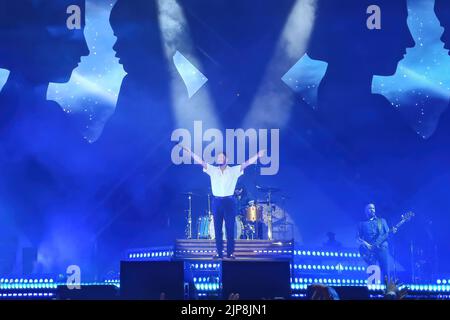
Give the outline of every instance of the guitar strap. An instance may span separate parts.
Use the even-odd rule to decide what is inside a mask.
[[[382,233],[383,229],[382,231],[383,226],[382,224],[382,220],[381,218],[377,218],[378,234],[377,238],[375,242],[375,244],[380,245],[382,244],[380,243],[378,243],[381,236],[382,236]]]
[[[377,219],[378,231],[378,236],[381,236],[382,232],[382,226],[383,228],[382,223],[382,219],[380,218]]]

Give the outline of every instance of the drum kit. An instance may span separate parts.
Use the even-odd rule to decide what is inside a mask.
[[[248,200],[243,204],[241,194],[242,190],[237,189],[235,193],[237,211],[234,235],[235,239],[244,239],[248,240],[261,239],[273,240],[273,233],[274,225],[281,225],[286,222],[286,216],[285,212],[273,199],[273,195],[281,191],[279,188],[257,186],[255,190],[264,195],[264,200]],[[211,207],[212,194],[207,194],[207,211],[205,215],[198,217],[196,239],[204,239],[215,240],[214,218]],[[186,224],[185,235],[186,239],[194,239],[193,231],[192,202],[193,197],[202,195],[191,192],[183,193],[188,199],[188,207],[185,211],[186,219]],[[223,229],[223,238],[226,239],[225,223]]]

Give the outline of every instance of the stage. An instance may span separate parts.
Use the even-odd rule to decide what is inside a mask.
[[[180,299],[191,300],[212,299],[217,300],[224,299],[224,291],[227,286],[224,282],[224,270],[232,268],[231,275],[238,280],[238,285],[244,285],[240,290],[250,289],[249,294],[254,294],[252,287],[245,287],[246,282],[261,286],[265,284],[273,286],[278,280],[288,285],[289,295],[283,299],[306,299],[308,285],[319,284],[335,288],[344,300],[346,295],[356,300],[355,293],[362,299],[382,299],[384,288],[384,284],[370,284],[366,266],[356,248],[345,248],[333,250],[300,246],[295,245],[294,241],[236,240],[236,260],[212,260],[216,243],[212,240],[191,240],[179,239],[171,246],[130,249],[125,253],[121,265],[138,266],[138,272],[146,272],[152,269],[152,277],[162,274],[161,283],[175,281],[176,276],[170,276],[172,266],[179,266],[180,289],[184,291]],[[83,290],[67,290],[67,279],[49,276],[21,278],[0,278],[0,299],[7,299],[101,299],[125,299],[122,290],[127,281],[122,273],[111,277],[104,276],[95,282],[82,282],[79,287]],[[412,283],[402,279],[402,283],[409,288],[409,299],[450,299],[450,279],[436,279],[435,283]],[[145,287],[145,275],[137,279],[138,287]],[[273,267],[278,268],[277,275],[271,272]],[[284,281],[278,276],[284,272]],[[251,277],[256,279],[256,284],[251,281]]]

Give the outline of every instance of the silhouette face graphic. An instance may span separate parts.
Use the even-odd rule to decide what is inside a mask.
[[[308,53],[313,59],[325,61],[334,66],[338,65],[343,69],[356,74],[388,76],[393,75],[396,71],[398,63],[404,58],[407,48],[412,48],[415,44],[407,24],[408,13],[406,0],[378,0],[374,1],[364,0],[345,0],[341,1],[329,0],[318,0],[315,25],[311,38]],[[377,5],[381,10],[381,29],[370,30],[367,26],[367,20],[370,16],[367,12],[369,5]]]
[[[68,81],[73,71],[79,64],[82,56],[87,56],[89,52],[84,35],[85,15],[85,0],[34,1],[30,0],[0,0],[0,41],[3,48],[0,52],[0,67],[10,70],[12,74],[19,74],[32,83],[46,83],[53,82],[62,83]],[[70,5],[77,5],[81,10],[81,28],[70,30],[67,26],[67,21],[71,14],[67,12]]]
[[[157,75],[161,72],[167,72],[167,63],[164,54],[159,25],[156,1],[142,0],[118,0],[111,13],[110,22],[115,35],[117,39],[113,48],[116,52],[116,56],[126,72],[135,75],[142,75],[142,77],[149,79],[153,75]]]
[[[450,1],[446,0],[436,0],[435,9],[436,14],[439,20],[442,27],[444,28],[444,32],[441,38],[441,39],[444,44],[444,48],[448,50],[450,55]]]

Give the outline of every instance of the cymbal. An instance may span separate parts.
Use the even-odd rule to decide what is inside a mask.
[[[265,200],[256,200],[256,204],[260,204],[269,205],[269,201]],[[270,204],[274,204],[277,202],[275,201],[270,201]]]
[[[275,193],[281,191],[281,189],[279,188],[274,187],[262,186],[256,185],[256,189],[261,192],[268,193]]]
[[[182,194],[180,195],[189,196],[200,196],[199,194],[191,192],[183,192],[179,194]]]

